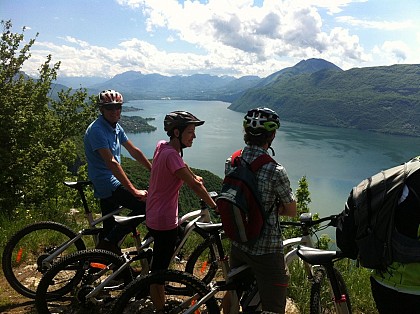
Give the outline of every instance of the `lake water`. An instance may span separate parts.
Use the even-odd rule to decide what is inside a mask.
[[[293,189],[297,188],[299,179],[303,176],[307,177],[312,200],[310,207],[312,212],[317,212],[322,216],[340,212],[351,188],[365,178],[374,174],[379,171],[404,162],[412,157],[420,155],[420,138],[416,138],[387,135],[355,130],[321,127],[317,126],[294,123],[281,120],[281,126],[272,145],[275,151],[275,159],[287,169]],[[195,130],[197,136],[192,147],[184,150],[184,159],[191,167],[208,170],[223,178],[225,159],[234,151],[244,146],[242,126],[243,113],[235,112],[228,109],[229,104],[217,101],[159,100],[142,100],[140,101],[130,101],[125,105],[143,109],[139,111],[126,113],[123,115],[138,115],[145,118],[150,117],[157,119],[149,123],[157,127],[156,131],[151,133],[129,134],[129,138],[145,153],[148,158],[152,158],[155,145],[159,139],[169,139],[163,129],[163,119],[166,114],[175,110],[187,110],[206,122]]]

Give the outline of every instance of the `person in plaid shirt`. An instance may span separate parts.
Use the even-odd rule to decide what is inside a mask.
[[[264,208],[268,215],[266,223],[257,241],[251,244],[232,242],[230,257],[231,269],[246,264],[250,265],[255,275],[262,304],[262,308],[265,313],[285,313],[286,295],[289,279],[287,267],[284,262],[284,258],[282,236],[278,216],[296,216],[297,211],[295,198],[291,188],[287,173],[284,167],[277,163],[268,163],[261,167],[256,173],[258,188]],[[245,133],[244,138],[246,144],[241,153],[242,160],[250,164],[259,156],[268,153],[268,149],[272,149],[271,144],[276,135],[276,131],[280,126],[279,118],[276,112],[268,108],[258,108],[248,111],[244,118],[243,125]],[[224,300],[224,313],[229,313],[229,307],[233,304],[233,299],[228,292]],[[225,174],[231,170],[231,156],[225,163]]]

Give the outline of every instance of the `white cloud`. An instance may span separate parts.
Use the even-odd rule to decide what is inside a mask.
[[[403,42],[399,41],[387,41],[382,45],[382,49],[386,54],[391,55],[391,58],[394,59],[396,58],[398,61],[403,62],[407,59],[410,54],[410,50],[408,46]]]
[[[250,75],[266,76],[274,72],[308,58],[323,58],[345,69],[356,66],[365,66],[382,59],[386,65],[407,60],[416,60],[415,54],[407,44],[394,42],[378,43],[372,51],[365,51],[358,35],[352,27],[363,29],[398,30],[415,26],[408,20],[400,22],[373,20],[363,20],[346,15],[334,18],[327,25],[321,11],[334,15],[343,11],[353,2],[365,2],[365,0],[265,0],[258,6],[253,6],[254,0],[210,0],[206,1],[186,0],[181,4],[176,0],[116,0],[120,5],[136,12],[144,23],[141,27],[147,31],[152,39],[164,35],[162,41],[171,47],[161,46],[158,41],[148,42],[144,39],[134,38],[120,41],[116,48],[110,49],[89,43],[70,36],[63,37],[64,44],[60,45],[49,42],[36,43],[37,50],[32,52],[33,57],[29,63],[33,72],[34,64],[49,54],[62,61],[61,71],[67,75],[83,75],[110,76],[130,70],[167,75],[202,73],[233,75],[237,76]],[[196,52],[184,53],[185,49],[180,48],[179,52],[171,52],[186,44]],[[337,21],[344,27],[337,27],[333,21]],[[379,51],[388,57],[378,57]]]
[[[357,19],[353,17],[349,16],[340,16],[335,19],[339,22],[349,24],[349,25],[363,28],[372,29],[386,30],[388,31],[401,30],[413,27],[414,23],[408,20],[400,22],[392,21],[383,21],[365,20]]]

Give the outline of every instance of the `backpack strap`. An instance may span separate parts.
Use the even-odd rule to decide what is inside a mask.
[[[250,169],[254,172],[255,172],[264,165],[271,162],[277,163],[276,162],[272,157],[267,154],[263,154],[259,156],[250,164]]]
[[[237,167],[239,160],[238,158],[241,157],[242,151],[242,149],[240,149],[236,151],[231,155],[231,166],[233,167]]]
[[[249,166],[252,171],[255,172],[264,165],[271,162],[277,163],[276,162],[270,155],[266,154],[261,154],[263,155],[258,156]],[[239,164],[242,152],[242,149],[240,149],[236,151],[231,155],[231,166],[236,168]]]

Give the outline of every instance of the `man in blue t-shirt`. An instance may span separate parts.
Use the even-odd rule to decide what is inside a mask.
[[[84,139],[85,154],[86,154],[88,166],[88,175],[93,184],[95,197],[99,198],[102,214],[105,215],[115,210],[121,205],[133,211],[129,215],[138,215],[145,214],[145,202],[147,195],[147,190],[139,190],[132,183],[124,171],[121,165],[121,144],[125,147],[131,156],[150,171],[152,165],[139,148],[138,148],[130,141],[119,123],[123,101],[123,97],[120,93],[113,90],[105,90],[98,94],[98,104],[101,115],[93,122],[89,126],[86,131]],[[103,224],[103,232],[96,248],[106,249],[120,255],[121,251],[118,244],[130,230],[121,226],[117,225],[113,219],[106,219]]]

